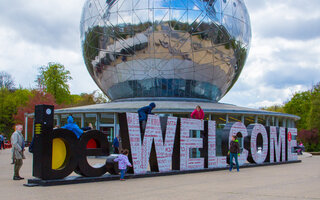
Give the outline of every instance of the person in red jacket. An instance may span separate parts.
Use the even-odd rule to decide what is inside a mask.
[[[204,113],[200,106],[198,105],[197,105],[195,110],[191,113],[191,118],[195,119],[199,119],[203,120],[204,118]]]

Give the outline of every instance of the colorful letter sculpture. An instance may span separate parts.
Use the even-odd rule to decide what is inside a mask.
[[[297,129],[293,128],[277,127],[265,127],[260,124],[251,124],[247,127],[243,124],[239,122],[225,124],[227,125],[223,128],[221,148],[222,155],[217,156],[217,147],[216,122],[173,117],[160,117],[156,115],[149,115],[144,132],[142,135],[138,115],[135,113],[123,113],[119,115],[120,129],[120,135],[122,143],[122,147],[129,150],[129,159],[134,166],[127,172],[137,174],[144,174],[148,173],[148,166],[152,172],[165,173],[175,170],[183,171],[222,168],[226,167],[228,162],[227,154],[232,135],[238,135],[241,148],[239,160],[240,165],[245,165],[246,161],[253,164],[257,164],[292,161],[297,160],[297,154],[293,153],[293,149],[297,144],[295,138],[297,134]],[[53,125],[53,106],[40,105],[36,107],[35,118],[35,130],[33,164],[33,176],[37,177],[43,180],[61,179],[69,175],[74,171],[79,174],[86,177],[96,177],[104,175],[107,172],[114,174],[119,170],[115,169],[110,156],[107,160],[107,166],[92,167],[87,160],[87,156],[109,156],[109,145],[106,137],[102,132],[95,130],[86,132],[78,139],[72,131],[64,129],[52,129]],[[199,149],[200,155],[196,158],[192,157],[190,152],[194,149]],[[95,142],[95,148],[87,148],[88,141]],[[198,133],[196,137],[191,133]]]

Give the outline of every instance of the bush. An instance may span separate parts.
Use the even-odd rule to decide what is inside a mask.
[[[305,147],[306,152],[320,152],[320,144],[311,144],[307,143],[306,142]]]
[[[320,151],[320,147],[318,129],[306,130],[302,129],[302,130],[298,132],[298,140],[301,140],[303,143],[305,147],[306,151],[312,152],[316,151]]]

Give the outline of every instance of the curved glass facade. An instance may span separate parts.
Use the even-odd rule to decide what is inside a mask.
[[[164,97],[199,98],[213,101],[217,101],[225,95],[237,80],[243,68],[250,47],[251,33],[250,20],[243,0],[87,0],[84,5],[81,22],[81,36],[84,59],[89,72],[99,87],[111,100],[140,97]]]

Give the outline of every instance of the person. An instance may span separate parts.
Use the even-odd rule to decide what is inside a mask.
[[[24,139],[22,134],[23,126],[19,124],[20,125],[16,125],[16,130],[12,135],[11,140],[12,138],[12,145],[14,157],[14,173],[13,180],[20,180],[25,179],[20,176],[19,172],[23,164],[22,158],[23,160],[24,158],[24,153],[23,155],[24,147]]]
[[[30,153],[34,153],[34,143],[35,137],[33,137],[28,149]]]
[[[87,127],[83,127],[81,128],[84,132],[85,131],[93,130],[93,126],[92,123],[89,123]]]
[[[83,133],[83,129],[82,131],[76,123],[75,124],[73,118],[74,117],[70,116],[67,118],[67,122],[68,122],[65,126],[61,127],[72,131],[76,134],[78,140]]]
[[[2,134],[0,134],[0,150],[3,149],[4,149],[4,136],[3,138]]]
[[[129,151],[127,149],[123,149],[122,151],[121,149],[121,154],[113,161],[118,162],[118,167],[120,171],[120,181],[124,181],[125,180],[124,177],[127,170],[127,166],[133,167],[132,166],[130,162],[129,163],[128,157]]]
[[[238,156],[240,156],[240,148],[239,143],[237,139],[237,136],[233,135],[235,136],[232,136],[232,141],[230,143],[230,148],[228,153],[230,157],[230,166],[229,171],[231,172],[233,168],[233,158],[235,158],[235,159],[237,170],[239,173],[239,169]]]
[[[298,155],[303,155],[303,153],[301,152],[303,152],[305,148],[302,142],[300,142],[296,148],[297,154]]]
[[[197,105],[195,110],[191,113],[191,118],[195,119],[199,119],[203,120],[204,118],[204,113],[200,106],[198,105]]]
[[[88,126],[90,129],[91,130],[93,130],[93,126],[92,123],[89,123]]]
[[[11,159],[12,157],[12,161],[11,164],[15,164],[15,159],[14,148],[12,147],[11,149],[12,155]],[[13,139],[13,134],[12,134],[10,140],[12,146]],[[16,129],[15,128],[15,130],[16,130]]]
[[[114,147],[114,152],[115,154],[119,154],[119,136],[117,135],[114,139],[112,145],[113,149]]]
[[[150,105],[148,106],[143,107],[138,110],[139,120],[142,131],[141,131],[143,135],[141,136],[143,137],[146,124],[147,120],[147,116],[148,114],[152,114],[152,110],[156,107],[156,104],[152,102],[152,103],[148,104]]]

